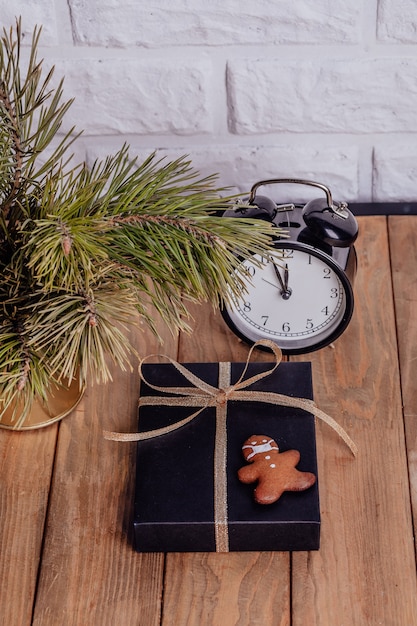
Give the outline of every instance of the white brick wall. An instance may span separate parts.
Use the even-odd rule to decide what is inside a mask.
[[[46,66],[55,64],[57,77],[65,75],[65,97],[76,99],[67,116],[66,125],[85,130],[75,149],[77,158],[91,160],[112,153],[127,140],[134,154],[145,157],[155,149],[172,159],[187,153],[201,174],[219,173],[219,183],[246,192],[255,181],[272,177],[309,177],[328,184],[336,198],[354,201],[417,201],[417,0],[279,0],[205,0],[0,0],[1,24],[8,28],[20,14],[28,37],[35,23],[44,25],[40,51]],[[279,189],[283,200],[293,197],[294,189]],[[303,199],[305,189],[301,188],[295,199]]]

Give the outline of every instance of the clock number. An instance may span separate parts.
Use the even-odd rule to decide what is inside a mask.
[[[288,322],[284,322],[282,326],[282,331],[285,332],[289,332],[290,330],[290,324]]]
[[[324,276],[322,277],[325,279],[330,279],[331,275],[331,271],[330,268],[324,268],[323,271]]]
[[[332,287],[334,288],[331,288],[331,293],[330,297],[333,298],[337,298],[338,296],[338,289],[336,287]]]
[[[264,320],[263,325],[265,327],[267,322],[269,318],[269,316],[263,315],[265,316],[261,316],[261,320],[262,319]]]
[[[294,256],[294,250],[292,249],[285,249],[285,248],[282,250],[283,254],[284,255],[282,255],[284,259],[287,258],[293,258]]]
[[[324,307],[321,311],[324,315],[328,316],[329,312],[328,311],[328,306]]]
[[[243,307],[244,312],[248,313],[249,312],[251,311],[251,306],[250,302],[244,302]]]
[[[253,277],[255,275],[255,271],[256,273],[255,267],[250,265],[245,268],[246,269],[246,273],[251,277]]]
[[[314,324],[313,325],[313,320],[309,318],[307,318],[306,326],[306,330],[307,329],[309,330],[313,328]]]

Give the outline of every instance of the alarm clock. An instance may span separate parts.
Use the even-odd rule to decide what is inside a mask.
[[[300,354],[315,351],[335,341],[346,329],[351,319],[354,308],[353,284],[357,267],[357,257],[354,244],[358,234],[358,223],[345,202],[334,202],[329,188],[321,183],[308,180],[285,178],[260,181],[253,185],[248,199],[225,211],[224,217],[245,217],[267,220],[279,228],[274,239],[274,250],[264,257],[257,255],[241,258],[236,270],[236,285],[240,285],[238,291],[231,288],[222,306],[222,314],[225,321],[235,334],[249,344],[265,338],[273,340],[281,349],[284,354]],[[278,204],[269,197],[255,194],[261,185],[271,185],[280,183],[306,185],[321,189],[326,196],[303,204]]]

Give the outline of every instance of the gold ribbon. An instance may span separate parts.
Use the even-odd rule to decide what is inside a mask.
[[[140,433],[123,433],[103,431],[104,439],[119,441],[140,441],[164,435],[187,424],[208,407],[216,407],[216,428],[214,458],[214,520],[217,552],[228,552],[227,478],[226,473],[227,440],[226,423],[228,400],[262,402],[301,409],[311,413],[334,429],[347,445],[355,457],[357,453],[357,447],[345,431],[335,420],[318,408],[312,400],[288,396],[273,392],[243,390],[247,387],[270,374],[280,365],[282,354],[280,348],[271,340],[260,340],[253,345],[250,351],[242,374],[236,383],[230,384],[230,362],[219,362],[219,387],[213,387],[201,379],[175,360],[165,355],[160,355],[167,359],[194,387],[162,387],[151,384],[145,378],[142,371],[142,364],[154,355],[150,355],[140,361],[139,372],[141,379],[151,388],[159,392],[173,394],[173,396],[140,396],[139,406],[176,406],[199,407],[193,414],[169,426]],[[270,368],[247,379],[244,379],[254,348],[261,345],[268,347],[274,352],[275,361]]]

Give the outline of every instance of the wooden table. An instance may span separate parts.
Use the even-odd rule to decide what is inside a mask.
[[[356,460],[330,427],[317,423],[317,436],[322,525],[320,551],[308,553],[251,553],[139,554],[132,549],[132,508],[136,444],[104,441],[101,430],[135,431],[138,375],[115,372],[113,385],[90,387],[77,410],[58,424],[33,432],[0,431],[1,500],[0,624],[6,626],[158,626],[245,626],[377,626],[413,626],[417,624],[416,566],[413,526],[417,517],[417,378],[413,369],[417,366],[417,216],[374,216],[360,218],[360,235],[357,246],[359,261],[354,319],[346,332],[333,346],[301,358],[312,361],[315,397],[318,406],[338,420],[360,448]],[[164,328],[165,345],[161,348],[150,334],[138,331],[135,340],[142,355],[162,351],[182,361],[245,360],[248,349],[229,332],[219,315],[206,306],[193,308],[195,332],[188,336],[172,337]],[[258,353],[257,360],[268,360],[269,354]]]

